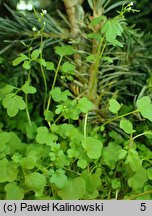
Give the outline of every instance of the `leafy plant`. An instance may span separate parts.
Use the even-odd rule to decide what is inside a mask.
[[[122,6],[122,8],[114,18],[109,18],[104,15],[100,14],[100,10],[95,13],[95,9],[103,1],[97,1],[98,4],[93,5],[93,1],[88,1],[91,8],[93,8],[94,17],[88,24],[88,32],[86,36],[86,41],[90,41],[97,46],[87,47],[85,55],[80,48],[74,45],[64,44],[58,44],[52,48],[52,57],[56,56],[50,60],[45,59],[43,43],[45,34],[46,22],[45,23],[46,11],[39,13],[35,10],[35,15],[40,28],[38,31],[34,29],[34,35],[39,34],[40,44],[34,48],[32,46],[33,39],[28,45],[24,44],[27,49],[26,53],[20,53],[18,57],[14,59],[12,63],[14,68],[17,67],[26,72],[22,81],[19,85],[8,84],[5,78],[0,91],[0,97],[3,116],[0,128],[0,199],[7,199],[118,199],[151,199],[152,194],[151,183],[152,178],[151,165],[151,161],[152,155],[150,147],[147,143],[151,140],[152,108],[151,97],[140,95],[131,106],[115,94],[106,94],[98,90],[98,86],[104,81],[100,82],[101,76],[106,77],[100,68],[102,63],[108,67],[115,61],[115,57],[112,56],[112,50],[117,51],[125,47],[123,35],[127,24],[124,14],[131,11],[136,12],[131,8],[132,3]],[[78,83],[83,90],[76,96],[69,86],[74,83]],[[98,114],[103,108],[106,109],[104,115],[99,114],[98,122],[90,121],[91,115],[95,112]],[[89,71],[86,76],[80,75],[79,68]],[[109,88],[107,79],[102,87],[104,91]],[[86,64],[81,65],[83,57]],[[120,6],[120,2],[116,4],[112,7]],[[37,69],[37,75],[33,69]],[[34,82],[36,78],[33,77],[37,77],[38,81]],[[118,54],[116,61],[120,58]],[[108,55],[108,48],[111,53]],[[38,98],[38,102],[33,98]],[[139,128],[139,124],[144,125]],[[76,31],[71,33],[75,35]],[[102,102],[105,97],[107,99]]]

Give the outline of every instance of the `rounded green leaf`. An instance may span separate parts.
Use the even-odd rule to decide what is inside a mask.
[[[75,52],[72,46],[68,45],[66,45],[59,47],[60,46],[56,46],[55,49],[55,53],[61,56],[61,57],[74,54]]]
[[[29,70],[31,68],[30,63],[30,61],[25,61],[23,64],[23,68]]]
[[[100,130],[102,133],[105,129],[105,126],[103,125],[101,125]]]
[[[27,57],[26,55],[21,53],[20,56],[15,59],[14,59],[12,64],[14,65],[12,66],[17,66],[19,64],[23,61],[28,59],[28,55]]]
[[[130,134],[134,133],[135,131],[134,129],[133,131],[133,126],[131,122],[129,120],[125,119],[121,119],[120,122],[120,128],[124,130],[125,133]]]
[[[46,66],[45,64],[47,70],[55,70],[54,65],[54,63],[52,62],[46,62]]]
[[[112,182],[112,188],[116,190],[120,189],[121,188],[121,184],[120,180],[116,179],[112,179],[111,184]]]
[[[142,168],[139,168],[133,176],[128,179],[128,185],[132,188],[134,189],[132,190],[139,190],[143,189],[144,186],[148,179],[147,174],[147,170],[145,168],[141,167]]]
[[[42,126],[38,128],[37,129],[37,134],[36,139],[39,144],[43,144],[52,145],[50,144],[57,140],[57,136],[53,134],[50,133],[47,127],[43,126]]]
[[[32,61],[33,60],[35,60],[39,57],[40,51],[39,49],[35,49],[31,54]]]
[[[9,182],[13,181],[17,178],[18,170],[15,164],[11,162],[10,163],[7,159],[3,158],[5,159],[0,160],[0,183]]]
[[[75,69],[75,66],[72,64],[68,62],[67,62],[63,63],[63,64],[61,68],[63,73],[68,73],[73,74]]]
[[[36,88],[32,86],[30,86],[28,82],[24,82],[26,83],[21,87],[23,88],[21,88],[24,93],[27,94],[32,94],[36,93]]]
[[[45,120],[47,121],[51,121],[49,122],[53,121],[54,113],[53,112],[49,110],[45,110],[44,112]]]
[[[82,177],[84,178],[86,186],[86,190],[88,194],[89,195],[90,195],[96,191],[100,186],[101,188],[101,179],[100,174],[95,173],[97,172],[93,173],[94,174],[87,172],[89,171],[84,170],[81,176]]]
[[[63,173],[58,172],[54,173],[50,179],[50,183],[53,183],[57,186],[56,187],[60,189],[64,187],[67,181],[67,176]]]
[[[79,98],[77,108],[81,110],[81,112],[86,113],[93,108],[93,105],[91,101],[89,101],[87,97],[84,97],[80,99]]]
[[[150,98],[147,96],[145,96],[137,100],[137,107],[139,111],[143,117],[148,119],[148,120],[152,122],[152,106]]]
[[[79,159],[77,162],[77,166],[83,169],[85,169],[87,166],[87,161],[84,159]]]
[[[23,158],[21,162],[21,167],[22,165],[23,169],[33,169],[35,167],[37,160],[37,158],[33,152],[31,152],[26,156],[28,157]]]
[[[110,99],[109,104],[109,109],[111,112],[115,114],[120,110],[121,106],[115,99]]]
[[[83,197],[86,192],[86,188],[85,181],[82,177],[78,177],[76,178],[67,180],[65,186],[61,189],[57,191],[57,194],[64,200],[78,200],[82,198],[83,198]]]
[[[46,185],[46,180],[45,176],[37,172],[32,172],[34,173],[26,174],[25,177],[25,183],[27,187],[35,192],[35,196],[38,197],[40,197],[43,193],[44,188]]]
[[[92,137],[87,137],[84,141],[83,139],[82,145],[85,150],[86,150],[87,154],[87,156],[91,159],[99,159],[100,155],[101,157],[101,153],[103,146],[102,141]]]
[[[109,146],[104,147],[102,151],[102,160],[104,164],[105,164],[112,169],[114,169],[116,165],[116,162],[120,160],[119,159],[120,150],[123,148],[115,142],[111,142],[107,145]]]
[[[5,187],[4,189],[6,192],[6,200],[22,200],[24,197],[24,190],[18,186],[15,182],[10,182],[12,183],[8,183]]]
[[[14,94],[12,93],[8,94],[7,94],[5,98],[4,98],[2,103],[3,105],[7,110],[7,114],[12,117],[16,115],[17,114],[19,110],[24,110],[26,107],[25,103],[22,97]]]

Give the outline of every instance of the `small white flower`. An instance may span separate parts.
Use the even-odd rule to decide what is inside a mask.
[[[42,14],[45,15],[47,14],[47,10],[43,10],[42,8]]]
[[[33,27],[32,30],[34,32],[38,31],[37,30],[36,27]]]
[[[133,2],[132,3],[131,1],[130,6],[133,6]]]

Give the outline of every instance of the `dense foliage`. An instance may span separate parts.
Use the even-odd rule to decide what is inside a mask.
[[[0,37],[2,41],[0,55],[0,110],[0,199],[115,199],[152,199],[152,154],[151,150],[152,132],[152,105],[151,98],[152,78],[150,61],[152,57],[151,48],[151,35],[148,24],[145,30],[138,29],[132,23],[133,17],[142,15],[142,11],[136,10],[133,3],[128,1],[118,1],[88,0],[86,5],[83,1],[72,1],[64,0],[55,5],[62,10],[53,12],[56,16],[51,16],[44,8],[40,11],[34,8],[32,12],[26,13],[15,11],[6,6],[10,18],[0,17]],[[53,10],[52,3],[49,10]]]

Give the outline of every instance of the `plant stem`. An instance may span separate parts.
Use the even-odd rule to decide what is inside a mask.
[[[31,122],[29,111],[28,106],[28,99],[27,94],[25,94],[25,98],[26,110],[27,117],[30,127],[32,125]]]
[[[51,89],[52,91],[54,89],[57,77],[61,63],[63,57],[61,56],[58,63],[57,69],[56,69],[54,78],[53,83]],[[50,110],[49,109],[51,101],[51,95],[49,95],[47,106],[46,110]]]
[[[139,112],[138,108],[137,110],[132,111],[128,113],[122,114],[124,115],[117,116],[113,118],[108,120],[104,123],[103,124],[102,126],[105,126],[107,124],[120,118],[124,118],[123,117],[134,113]]]
[[[84,128],[84,139],[86,139],[87,135],[87,123],[88,113],[85,114]]]
[[[142,132],[144,133],[139,134],[132,138],[134,140],[137,138],[146,134],[146,132]]]
[[[42,76],[43,77],[44,85],[45,90],[44,97],[43,109],[45,110],[47,95],[47,85],[46,78],[43,66],[44,65],[40,64]],[[44,24],[41,31],[41,35],[40,48],[40,58],[42,61],[43,57],[43,53],[42,55],[43,51],[43,33],[45,25]]]
[[[146,191],[142,193],[129,197],[127,200],[132,200],[140,196],[145,196],[143,195],[151,194],[152,192],[152,190],[148,190],[150,191]]]
[[[102,37],[101,41],[100,42],[96,53],[96,57],[95,61],[91,67],[90,75],[89,86],[90,86],[89,91],[89,99],[96,99],[97,89],[97,80],[98,70],[101,58],[103,54],[106,44],[103,45],[103,44],[105,37]],[[103,46],[102,50],[101,51],[102,44]]]

